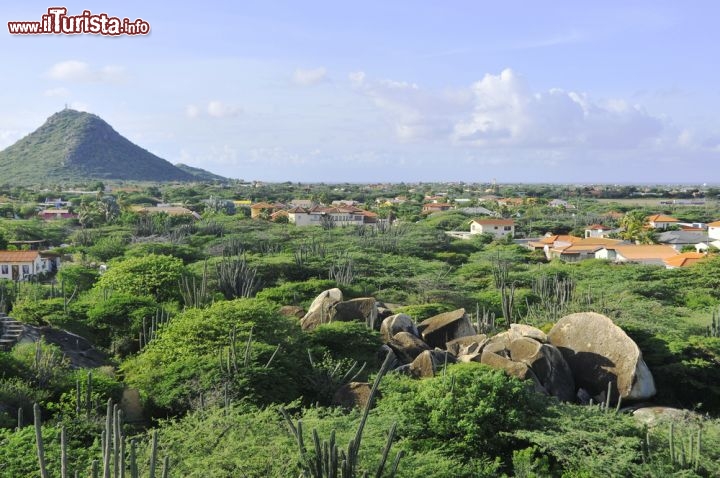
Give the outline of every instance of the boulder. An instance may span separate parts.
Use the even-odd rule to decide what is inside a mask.
[[[575,398],[575,383],[572,373],[561,352],[554,346],[542,343],[528,337],[520,337],[510,342],[509,350],[511,359],[516,362],[521,362],[529,366],[546,391],[560,400],[566,402],[572,402]]]
[[[537,328],[524,324],[510,324],[510,334],[515,336],[522,337],[526,337],[531,338],[538,341],[542,343],[546,343],[548,339],[546,334],[541,330]]]
[[[369,400],[372,387],[371,384],[364,382],[350,382],[340,387],[333,396],[332,404],[348,409],[357,408],[365,408]]]
[[[412,376],[420,378],[433,377],[436,371],[447,363],[455,363],[455,359],[449,352],[437,349],[439,350],[426,350],[416,357],[410,365],[409,370]]]
[[[478,334],[459,338],[449,341],[444,348],[454,355],[457,356],[481,352],[483,346],[488,340],[486,334]]]
[[[402,331],[393,336],[387,345],[394,351],[399,361],[404,364],[411,363],[419,355],[423,352],[431,349],[426,343],[416,336],[408,332]]]
[[[490,337],[484,345],[482,351],[486,351],[498,354],[509,358],[510,354],[508,349],[511,341],[509,332],[503,332]]]
[[[301,318],[306,314],[303,308],[299,306],[293,306],[288,305],[282,306],[279,310],[280,315],[288,317],[292,317]]]
[[[585,389],[592,395],[598,395],[607,389],[608,381],[611,385],[611,402],[616,402],[619,395],[624,400],[643,400],[654,396],[656,391],[652,374],[643,360],[641,352],[636,343],[630,338],[606,316],[590,312],[570,314],[562,318],[557,322],[548,335],[549,342],[559,349],[572,372],[576,385]]]
[[[481,363],[481,357],[482,357],[481,353],[473,352],[474,353],[464,354],[457,356],[457,362],[461,363],[465,363],[474,362]]]
[[[324,291],[315,298],[304,317],[301,320],[301,326],[302,330],[311,330],[322,324],[331,322],[334,311],[334,306],[343,300],[343,296],[341,290],[337,288],[335,288]]]
[[[110,361],[104,352],[94,347],[92,343],[83,337],[65,330],[55,328],[48,326],[34,326],[27,324],[22,324],[23,329],[21,334],[18,339],[18,343],[28,343],[37,342],[42,339],[47,343],[59,347],[62,353],[69,361],[73,368],[95,368],[110,364]]]
[[[411,317],[405,314],[396,314],[384,319],[380,327],[380,333],[383,343],[388,343],[394,335],[402,331],[410,333],[417,337],[421,337],[414,322]]]
[[[467,316],[464,309],[459,309],[454,311],[448,312],[431,317],[422,322],[418,327],[422,337],[430,347],[444,347],[446,343],[455,339],[476,334],[475,330]]]
[[[520,362],[515,362],[508,358],[487,350],[483,350],[480,362],[493,368],[503,370],[510,375],[514,376],[522,380],[532,380],[535,391],[545,394],[548,393],[530,367],[524,363]]]
[[[331,321],[341,321],[345,322],[356,321],[363,322],[371,328],[375,328],[375,322],[377,318],[378,312],[375,298],[370,297],[347,300],[339,302],[334,305],[332,313]]]
[[[636,409],[632,412],[634,417],[641,423],[651,427],[663,422],[677,422],[700,421],[704,418],[699,414],[690,410],[661,406],[650,406]]]

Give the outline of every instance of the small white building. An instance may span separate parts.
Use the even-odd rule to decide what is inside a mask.
[[[46,264],[42,259],[38,251],[0,251],[0,278],[5,279],[10,279],[16,281],[27,280],[32,276],[46,271]]]
[[[514,236],[515,232],[515,225],[513,219],[492,219],[489,218],[485,219],[475,219],[471,222],[470,229],[470,234],[479,234],[488,233],[498,238],[508,235]]]
[[[708,236],[711,241],[714,240],[720,240],[720,221],[717,221],[707,224],[708,228]]]
[[[612,228],[599,224],[594,224],[589,226],[585,230],[585,238],[604,238],[612,232]]]
[[[663,214],[654,214],[646,218],[649,226],[655,229],[660,229],[665,230],[672,226],[678,225],[681,222],[677,219]]]

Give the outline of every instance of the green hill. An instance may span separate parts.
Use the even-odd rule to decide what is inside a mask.
[[[176,163],[175,167],[194,176],[198,181],[219,181],[226,182],[228,178],[215,174],[204,169],[191,166],[181,163]]]
[[[195,176],[178,168],[169,162],[134,144],[118,133],[107,123],[98,116],[88,113],[66,109],[53,115],[37,130],[0,152],[0,177],[4,183],[11,182],[16,185],[26,185],[71,182],[98,179],[102,180],[167,181],[197,181]]]

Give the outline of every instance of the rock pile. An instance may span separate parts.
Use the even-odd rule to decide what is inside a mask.
[[[446,364],[458,362],[477,362],[502,370],[521,379],[531,380],[538,392],[554,396],[563,401],[584,403],[592,399],[598,402],[605,401],[609,383],[611,391],[611,401],[624,400],[644,400],[653,396],[656,392],[653,378],[636,343],[608,318],[599,314],[589,312],[568,315],[559,320],[548,334],[534,327],[522,324],[511,324],[508,330],[490,337],[477,333],[463,308],[434,316],[417,325],[409,315],[395,314],[383,319],[379,327],[383,345],[378,354],[381,359],[390,354],[397,360],[396,370],[418,377],[431,377]],[[340,289],[332,289],[319,294],[301,321],[303,330],[310,330],[320,324],[336,320],[360,320],[370,325],[383,317],[377,313],[382,308],[373,297],[344,301]]]

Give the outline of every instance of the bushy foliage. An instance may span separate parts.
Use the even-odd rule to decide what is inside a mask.
[[[179,281],[185,269],[181,260],[171,256],[151,254],[141,257],[136,257],[115,261],[110,264],[107,271],[101,276],[95,287],[138,296],[148,295],[153,297],[160,302],[179,298]]]
[[[239,299],[231,301],[219,302],[206,309],[189,309],[175,317],[161,330],[158,338],[154,340],[138,355],[126,361],[122,366],[128,384],[139,389],[150,404],[173,413],[183,412],[198,401],[201,393],[209,396],[220,393],[225,383],[229,383],[235,398],[245,397],[257,403],[283,402],[298,396],[301,377],[307,361],[299,325],[296,320],[278,316],[275,305],[255,299]],[[236,337],[234,358],[229,359],[233,363],[237,363],[237,371],[231,363],[232,374],[227,369],[233,331]],[[247,367],[244,360],[245,348],[252,329],[252,336]],[[269,367],[265,367],[278,344],[281,348]]]

